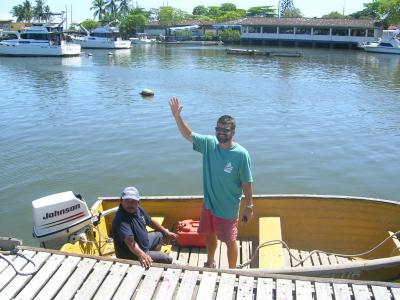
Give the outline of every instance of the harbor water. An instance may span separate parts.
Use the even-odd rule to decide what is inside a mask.
[[[125,51],[90,50],[78,57],[66,58],[22,58],[0,57],[0,236],[13,236],[24,240],[25,244],[36,245],[31,235],[32,221],[31,200],[51,194],[71,190],[82,195],[90,205],[100,196],[117,196],[125,186],[136,185],[143,195],[202,195],[201,157],[179,134],[169,108],[168,101],[171,96],[179,96],[183,105],[183,115],[194,131],[213,135],[216,121],[220,115],[229,114],[237,119],[236,140],[247,149],[252,157],[255,194],[323,194],[371,197],[400,201],[400,56],[350,50],[302,49],[303,57],[256,57],[228,55],[224,47],[142,45]],[[156,92],[153,98],[144,98],[138,94],[146,87]]]

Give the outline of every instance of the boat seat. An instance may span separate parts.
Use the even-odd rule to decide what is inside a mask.
[[[389,236],[393,236],[391,238],[394,244],[393,251],[392,249],[391,256],[396,256],[400,254],[400,242],[397,236],[393,234],[395,233],[391,231],[388,231]]]
[[[164,217],[162,216],[157,216],[155,217],[151,217],[152,219],[153,220],[162,225],[163,221],[164,221]],[[146,228],[148,232],[156,231],[154,229],[148,226]]]
[[[266,246],[259,248],[259,268],[272,269],[280,268],[285,267],[285,262],[284,257],[283,248],[281,243],[277,243]],[[282,240],[281,225],[280,217],[259,217],[259,246],[266,242],[274,240]]]

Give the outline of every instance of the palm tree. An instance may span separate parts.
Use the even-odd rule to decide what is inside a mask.
[[[106,9],[108,13],[112,15],[114,17],[116,14],[118,10],[118,7],[117,2],[121,0],[108,0],[106,5]]]
[[[98,15],[99,22],[100,21],[102,20],[104,16],[106,11],[105,6],[106,6],[106,2],[103,0],[93,0],[92,3],[92,8],[91,6],[90,10],[94,10],[93,18],[94,17],[95,19]]]
[[[17,17],[17,22],[20,22],[24,20],[24,15],[23,6],[21,5],[15,5],[17,6],[13,6],[13,7],[10,13],[11,13],[13,17]]]
[[[45,1],[43,0],[36,0],[36,3],[34,7],[33,8],[33,17],[40,22],[43,20],[46,20],[45,9]]]
[[[129,4],[130,0],[120,0],[119,11],[123,16],[127,16],[129,13],[130,7],[129,9]]]
[[[32,6],[29,0],[25,0],[22,5],[23,9],[24,20],[28,22],[30,22],[32,19],[33,15],[32,10]]]

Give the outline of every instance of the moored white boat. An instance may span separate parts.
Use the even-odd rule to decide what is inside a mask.
[[[81,27],[85,30],[86,34],[85,36],[71,36],[73,43],[79,44],[82,48],[103,49],[129,49],[131,46],[131,41],[127,40],[123,40],[120,36],[118,28],[111,25],[116,22],[112,22],[105,26],[100,26],[94,29],[90,32],[82,26]]]
[[[375,280],[394,280],[400,278],[400,243],[397,237],[400,229],[400,203],[386,200],[341,196],[293,195],[254,195],[254,218],[247,224],[240,224],[238,241],[239,251],[238,265],[245,265],[246,272],[270,273]],[[112,257],[115,255],[112,239],[110,238],[111,224],[119,204],[119,198],[99,198],[90,211],[83,200],[76,198],[72,192],[65,192],[33,201],[34,227],[34,234],[41,242],[42,246],[74,253]],[[176,230],[177,222],[188,219],[195,220],[199,218],[202,204],[202,196],[165,196],[163,197],[142,197],[141,204],[151,216],[159,218],[165,227],[171,230]],[[205,249],[196,247],[180,247],[174,244],[165,248],[174,259],[193,266],[202,266],[206,259]],[[226,247],[223,243],[218,245],[216,260],[217,268],[227,269]]]
[[[131,38],[129,38],[132,44],[152,44],[156,43],[156,39],[152,38],[148,38],[145,34],[139,34],[141,33],[137,34],[137,37]]]
[[[376,42],[369,43],[361,45],[359,46],[362,48],[366,51],[369,52],[379,53],[396,54],[400,54],[400,42],[398,38],[397,37],[400,33],[400,29],[396,29],[398,30],[384,30],[381,38]]]
[[[68,56],[76,56],[80,55],[81,49],[80,45],[73,44],[67,42],[60,26],[51,26],[43,24],[38,24],[30,27],[21,33],[17,32],[12,32],[13,36],[12,38],[0,41],[0,55],[9,56],[57,56],[61,57]]]

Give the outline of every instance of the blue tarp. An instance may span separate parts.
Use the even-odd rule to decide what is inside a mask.
[[[234,29],[239,30],[241,29],[241,25],[237,25],[225,24],[217,24],[213,25],[213,28],[216,29]]]

